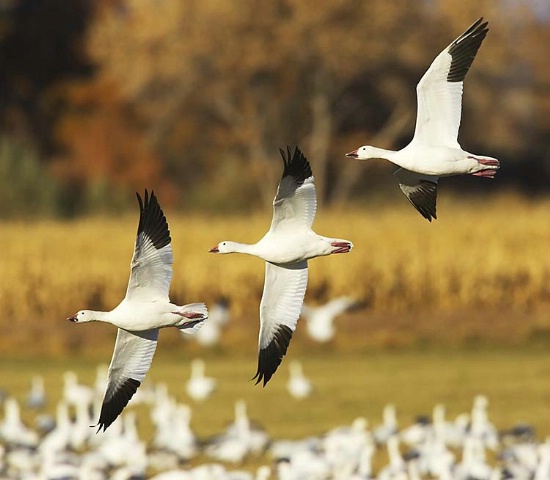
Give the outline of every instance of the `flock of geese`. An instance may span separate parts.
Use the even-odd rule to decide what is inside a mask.
[[[283,172],[273,203],[273,215],[270,229],[257,243],[249,244],[226,240],[219,243],[208,252],[219,254],[240,253],[256,256],[265,261],[265,281],[260,306],[260,323],[258,365],[254,379],[265,386],[276,371],[286,353],[301,313],[308,280],[308,261],[316,257],[351,252],[353,245],[352,241],[318,235],[312,229],[316,208],[316,191],[310,163],[298,147],[280,150],[283,162]],[[109,369],[106,392],[97,424],[99,430],[105,431],[121,413],[144,379],[155,353],[160,328],[175,327],[185,334],[195,334],[208,317],[208,310],[202,302],[181,306],[170,303],[169,292],[172,275],[173,254],[167,221],[154,192],[145,191],[144,199],[137,193],[140,214],[129,282],[125,297],[116,308],[108,312],[82,310],[67,319],[76,323],[99,321],[110,323],[118,328],[114,352]],[[396,172],[400,187],[414,207],[429,221],[436,217],[437,181],[442,176],[465,174],[493,178],[500,164],[497,159],[463,151],[457,140],[461,116],[463,81],[488,30],[487,23],[480,18],[437,56],[417,86],[418,108],[415,133],[410,143],[400,151],[391,151],[364,145],[346,156],[361,159],[381,158],[389,160],[400,167]],[[327,322],[321,337],[329,338],[332,333]]]
[[[113,356],[107,374],[100,381],[101,405],[90,404],[95,395],[83,400],[84,389],[68,377],[64,401],[58,407],[56,424],[39,443],[35,433],[23,430],[17,444],[37,449],[41,456],[42,468],[47,468],[59,452],[70,446],[77,450],[85,447],[102,454],[79,468],[88,469],[89,478],[106,478],[92,473],[94,461],[138,469],[150,461],[144,445],[137,436],[133,415],[127,413],[120,422],[115,422],[144,380],[152,362],[160,328],[174,327],[184,334],[195,335],[204,324],[202,342],[217,343],[224,320],[222,303],[218,321],[209,326],[207,307],[201,302],[180,306],[170,302],[169,293],[172,276],[173,255],[168,224],[155,193],[145,190],[144,196],[137,194],[140,214],[127,291],[119,305],[109,312],[81,310],[67,319],[75,323],[97,321],[110,323],[118,328]],[[241,253],[258,257],[265,261],[265,282],[261,300],[258,365],[254,379],[265,386],[281,364],[301,314],[314,320],[307,320],[320,342],[327,341],[333,334],[332,317],[354,304],[349,299],[341,300],[322,313],[303,307],[308,278],[308,261],[319,256],[349,253],[353,248],[352,241],[319,235],[312,230],[316,209],[316,191],[310,163],[300,149],[281,150],[283,171],[273,203],[273,216],[269,230],[257,243],[248,244],[224,240],[208,251],[217,254]],[[457,140],[461,116],[463,81],[488,30],[487,23],[479,19],[437,56],[416,87],[418,106],[415,132],[411,142],[399,152],[364,145],[345,156],[362,160],[382,157],[400,167],[395,173],[401,189],[418,212],[429,221],[436,218],[437,185],[439,177],[462,174],[493,178],[499,167],[499,160],[463,151]],[[493,472],[483,470],[485,448],[492,448],[484,434],[475,434],[475,418],[473,414],[468,429],[463,426],[461,445],[464,450],[462,462],[458,467],[453,453],[446,451],[446,423],[417,424],[423,435],[423,442],[411,444],[415,449],[414,461],[403,459],[397,447],[404,434],[395,427],[385,439],[370,431],[364,418],[350,426],[301,442],[271,443],[271,450],[277,463],[277,474],[281,479],[322,478],[372,478],[370,460],[376,443],[387,445],[390,464],[377,475],[383,479],[412,477],[427,474],[444,478],[493,478]],[[151,415],[157,431],[153,444],[162,449],[170,449],[178,438],[176,457],[187,459],[201,449],[214,458],[227,460],[231,457],[263,451],[269,440],[265,434],[250,427],[243,404],[239,404],[235,424],[223,435],[233,441],[226,443],[219,439],[204,446],[199,445],[189,429],[190,409],[176,403],[161,389],[152,396]],[[1,438],[8,443],[21,426],[14,401],[6,401],[6,415],[0,431]],[[194,364],[195,386],[189,387],[198,398],[206,398],[215,388],[215,382],[204,382],[204,364]],[[548,478],[548,444],[542,444],[534,455],[546,469],[540,478]],[[205,476],[177,473],[160,475],[155,478],[250,478],[245,476]],[[104,435],[91,435],[88,404],[98,419],[96,426]],[[15,450],[9,452],[9,464],[14,470],[25,454]],[[297,381],[296,395],[307,396],[312,385]],[[71,423],[67,411],[72,404],[76,409],[76,420]],[[298,379],[302,370],[297,363],[290,366]],[[59,474],[44,478],[72,478],[70,474]],[[265,469],[257,477],[267,478]],[[131,472],[126,476],[109,478],[132,478]]]
[[[139,480],[147,478],[158,480],[415,480],[430,478],[446,480],[550,480],[550,439],[538,443],[533,427],[521,423],[499,433],[489,418],[488,399],[482,395],[475,396],[471,410],[450,419],[443,404],[434,405],[432,415],[419,415],[413,423],[402,424],[392,403],[384,406],[382,422],[371,425],[365,417],[357,417],[348,425],[341,425],[324,432],[295,440],[271,438],[266,431],[248,415],[246,402],[240,400],[226,408],[234,408],[234,419],[224,430],[209,438],[199,438],[192,426],[193,407],[177,400],[164,383],[147,384],[137,392],[130,406],[106,432],[98,435],[89,426],[101,409],[106,366],[99,366],[95,384],[81,384],[73,372],[65,372],[61,398],[55,406],[55,419],[45,413],[44,407],[51,401],[39,377],[34,379],[23,407],[14,397],[3,398],[3,413],[0,418],[0,479],[37,480]],[[136,405],[141,423],[148,414],[153,430],[147,443],[139,436]],[[34,428],[27,426],[21,419],[22,408],[34,411]]]

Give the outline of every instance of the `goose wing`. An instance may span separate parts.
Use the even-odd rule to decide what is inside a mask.
[[[134,332],[118,329],[113,356],[108,370],[108,382],[98,423],[99,430],[106,430],[120,414],[139,387],[150,367],[156,349],[159,329]]]
[[[414,208],[425,218],[431,222],[432,218],[437,220],[436,212],[437,190],[438,180],[438,176],[424,175],[401,168],[394,173],[398,179],[400,188]]]
[[[488,22],[483,22],[483,18],[480,18],[438,55],[417,85],[417,100],[418,106],[414,141],[423,143],[459,147],[457,140],[461,117],[463,81],[488,30],[487,26]]]
[[[310,164],[304,154],[296,147],[293,152],[287,146],[287,152],[280,150],[284,165],[283,175],[279,184],[277,192],[273,202],[273,218],[270,231],[280,231],[286,229],[296,231],[296,229],[310,229],[316,213],[316,192]]]
[[[139,298],[141,300],[168,299],[169,290],[172,274],[173,255],[170,234],[165,216],[154,193],[149,197],[146,189],[144,200],[136,193],[140,209],[140,215],[134,252],[131,264],[131,272],[125,299]]]
[[[285,355],[298,320],[306,290],[308,278],[308,270],[307,261],[285,266],[279,266],[266,262],[265,283],[260,308],[260,323],[258,368],[256,374],[253,378],[257,379],[256,384],[262,381],[265,386],[277,369]]]

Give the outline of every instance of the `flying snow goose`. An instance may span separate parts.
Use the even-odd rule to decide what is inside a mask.
[[[78,324],[97,320],[118,326],[118,331],[113,356],[109,367],[107,388],[104,398],[98,423],[99,428],[105,431],[120,414],[140,385],[150,367],[157,343],[159,328],[173,326],[192,335],[207,318],[207,308],[202,302],[179,306],[169,302],[169,291],[172,275],[173,255],[170,234],[165,216],[154,193],[149,197],[146,189],[144,200],[137,194],[140,210],[140,215],[134,252],[131,264],[131,273],[125,298],[114,310],[107,312],[82,310],[67,319]]]
[[[301,314],[306,319],[306,330],[308,334],[314,341],[322,343],[330,341],[333,337],[335,333],[334,322],[335,318],[339,315],[354,308],[359,307],[361,303],[349,297],[338,297],[322,305],[316,306],[312,306],[304,303]]]
[[[316,234],[311,228],[316,211],[316,193],[310,163],[297,146],[293,153],[289,146],[286,153],[280,149],[284,165],[283,175],[273,202],[273,219],[269,231],[256,244],[246,244],[230,241],[223,241],[209,251],[213,253],[245,253],[262,258],[266,262],[265,281],[260,310],[259,355],[257,372],[253,378],[265,386],[279,366],[286,352],[299,317],[307,285],[308,275],[308,260],[320,256],[349,252],[353,246],[351,241],[324,237]]]
[[[363,146],[345,155],[362,160],[377,158],[385,159],[401,167],[395,172],[401,189],[415,208],[429,221],[436,218],[437,183],[439,177],[463,174],[469,174],[493,179],[500,165],[498,160],[491,157],[477,155],[463,151],[457,140],[461,117],[463,81],[488,30],[487,23],[480,18],[436,57],[427,71],[417,85],[417,115],[415,132],[412,141],[404,148],[398,151],[387,150],[370,146]]]

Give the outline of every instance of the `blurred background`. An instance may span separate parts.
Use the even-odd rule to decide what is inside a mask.
[[[458,5],[452,0],[395,1],[373,0],[315,2],[307,0],[239,1],[76,0],[70,1],[1,0],[0,5],[0,124],[1,128],[0,171],[1,218],[16,218],[45,215],[66,218],[100,211],[119,211],[133,204],[133,191],[148,186],[162,191],[163,204],[188,209],[240,212],[271,204],[274,183],[279,175],[278,147],[299,144],[312,162],[321,203],[336,205],[383,192],[394,183],[382,161],[367,166],[346,159],[343,154],[365,143],[397,149],[409,142],[414,128],[416,103],[415,86],[435,56],[481,15],[488,19],[490,31],[465,82],[463,121],[459,140],[467,150],[498,157],[503,166],[498,176],[498,189],[509,188],[533,195],[548,190],[550,175],[550,63],[547,55],[550,42],[550,8],[544,0],[465,0]],[[460,178],[449,183],[467,190],[495,186]]]
[[[550,361],[547,355],[550,339],[550,7],[547,0],[328,0],[184,0],[0,0],[0,272],[0,352],[3,388],[23,399],[31,376],[42,369],[53,399],[60,398],[62,372],[70,367],[92,383],[96,365],[110,360],[115,330],[108,325],[75,326],[64,319],[82,308],[111,310],[124,295],[138,218],[134,192],[154,188],[169,221],[175,258],[171,298],[176,303],[225,303],[229,318],[214,346],[182,341],[177,332],[163,331],[149,379],[165,381],[181,400],[191,357],[205,357],[208,372],[219,379],[219,396],[194,411],[201,434],[212,434],[232,416],[233,401],[242,395],[271,432],[295,437],[325,430],[364,414],[379,419],[384,403],[395,402],[408,421],[443,401],[453,415],[468,410],[476,393],[484,393],[496,401],[491,412],[500,429],[523,419],[550,435]],[[312,308],[346,296],[356,305],[334,320],[334,332],[321,342],[310,335],[302,318],[282,366],[265,390],[247,383],[256,368],[259,301],[263,286],[264,265],[255,258],[208,255],[208,249],[224,239],[255,243],[269,227],[272,201],[282,169],[278,148],[298,144],[311,162],[320,203],[314,228],[320,234],[353,240],[355,247],[351,254],[312,260],[306,303]],[[364,144],[396,149],[406,146],[414,131],[416,107],[415,86],[437,54],[480,16],[488,20],[490,30],[465,81],[460,142],[465,150],[499,158],[502,167],[494,180],[463,176],[440,181],[437,222],[428,223],[412,208],[397,187],[392,166],[382,161],[363,163],[346,159],[344,154]],[[285,390],[289,361],[301,358],[314,386],[313,401],[292,404]]]

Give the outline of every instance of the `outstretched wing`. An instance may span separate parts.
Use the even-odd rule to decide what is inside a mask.
[[[118,329],[114,352],[109,369],[107,386],[98,423],[99,430],[106,430],[120,414],[139,387],[150,367],[156,348],[158,336],[158,329],[135,332]]]
[[[257,379],[256,384],[262,381],[265,386],[277,369],[285,355],[300,314],[307,286],[308,276],[307,261],[283,267],[266,262],[265,283],[260,308],[260,323],[258,368],[256,374],[253,378]]]
[[[413,141],[428,144],[458,146],[457,140],[461,117],[463,81],[488,30],[487,23],[480,18],[436,57],[420,81],[417,86],[417,99],[418,105],[416,127]]]
[[[399,186],[410,202],[419,213],[431,223],[432,218],[437,220],[436,210],[437,192],[438,176],[433,176],[420,174],[401,168],[394,172],[399,181]]]
[[[283,175],[279,184],[277,192],[273,202],[273,218],[271,226],[271,231],[287,229],[305,228],[310,229],[316,213],[316,194],[314,182],[310,165],[307,159],[297,146],[292,154],[290,147],[287,147],[287,152],[280,150],[284,165]]]
[[[140,210],[140,215],[134,252],[131,264],[131,272],[125,299],[129,300],[137,296],[141,300],[156,299],[168,299],[169,289],[172,277],[172,269],[173,257],[170,234],[165,216],[154,193],[149,197],[146,189],[144,200],[137,194]]]

